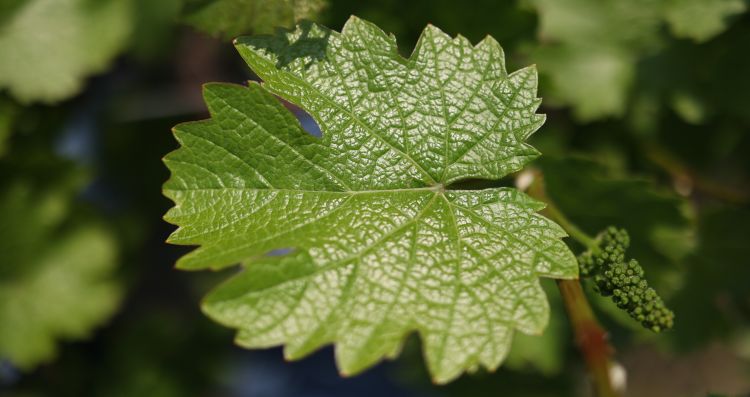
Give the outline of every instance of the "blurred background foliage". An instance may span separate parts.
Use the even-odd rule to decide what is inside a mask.
[[[540,337],[518,336],[509,360],[497,373],[468,375],[443,388],[427,383],[416,338],[410,339],[401,358],[352,379],[338,378],[329,348],[299,363],[284,363],[279,350],[244,351],[231,345],[231,333],[201,316],[198,301],[220,275],[180,273],[170,269],[184,249],[163,243],[172,228],[160,219],[170,204],[159,192],[168,174],[160,158],[176,146],[169,129],[178,122],[207,117],[200,95],[201,83],[212,81],[241,82],[254,78],[235,53],[230,39],[242,33],[264,33],[306,17],[339,29],[351,13],[371,21],[395,35],[406,57],[427,22],[476,42],[489,33],[503,45],[511,70],[536,62],[541,75],[540,93],[548,122],[531,140],[546,155],[534,164],[544,173],[549,195],[570,218],[592,236],[610,224],[626,228],[632,237],[630,254],[641,262],[651,282],[677,312],[675,329],[657,336],[644,330],[607,300],[590,293],[591,301],[618,351],[615,356],[627,376],[627,396],[666,396],[745,395],[750,392],[750,65],[750,14],[746,0],[536,0],[459,2],[454,0],[356,2],[339,0],[1,0],[0,13],[0,396],[386,396],[580,396],[589,393],[583,363],[575,348],[554,282],[544,281],[553,309],[549,329]],[[314,124],[303,112],[293,109],[307,127]]]

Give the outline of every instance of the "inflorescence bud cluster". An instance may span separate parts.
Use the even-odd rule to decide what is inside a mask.
[[[626,262],[625,253],[631,242],[627,231],[610,226],[596,238],[600,248],[595,252],[589,249],[578,257],[581,276],[593,277],[596,291],[602,295],[611,297],[617,306],[624,310],[633,318],[638,321],[645,327],[655,332],[659,332],[673,327],[674,313],[666,307],[662,299],[648,283],[644,277],[644,271],[636,259],[632,259]]]

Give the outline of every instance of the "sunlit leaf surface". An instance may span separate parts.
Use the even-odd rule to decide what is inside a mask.
[[[576,278],[577,262],[560,238],[566,234],[556,225],[536,212],[545,206],[513,188],[455,190],[451,183],[468,178],[498,179],[521,168],[539,154],[523,141],[543,124],[544,116],[535,113],[540,101],[536,97],[536,71],[530,67],[507,75],[502,48],[490,37],[474,46],[462,37],[452,38],[428,25],[409,59],[398,56],[395,40],[370,23],[352,17],[340,33],[309,23],[276,35],[238,39],[239,52],[265,83],[242,86],[210,83],[203,91],[212,119],[178,125],[174,132],[182,147],[164,159],[173,174],[165,186],[165,194],[177,203],[165,218],[180,227],[170,238],[171,243],[201,246],[177,262],[182,269],[219,269],[242,261],[245,270],[208,296],[203,310],[214,319],[238,330],[237,343],[252,348],[284,344],[287,358],[297,359],[328,343],[334,343],[340,372],[351,375],[398,353],[406,334],[417,331],[422,340],[427,363],[436,382],[447,382],[466,370],[497,367],[508,353],[514,330],[535,335],[544,331],[550,311],[538,277]],[[316,119],[324,134],[320,139],[306,133],[272,93],[302,107]],[[290,254],[268,257],[263,254],[280,248],[293,248]]]

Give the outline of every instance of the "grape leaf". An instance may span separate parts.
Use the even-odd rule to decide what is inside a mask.
[[[410,59],[398,56],[395,39],[368,22],[352,16],[340,34],[310,22],[272,36],[239,39],[235,46],[264,83],[245,86],[208,84],[203,91],[212,119],[178,125],[174,134],[183,147],[164,158],[173,175],[163,190],[176,204],[164,218],[180,227],[168,238],[171,243],[201,246],[178,261],[181,269],[219,269],[243,260],[245,270],[208,296],[202,309],[217,322],[238,329],[237,343],[251,349],[285,344],[285,357],[295,360],[328,343],[335,343],[337,361],[342,374],[353,374],[398,353],[405,335],[416,330],[422,338],[427,364],[436,382],[446,382],[481,365],[496,369],[508,352],[514,328],[528,334],[540,334],[548,321],[548,304],[537,277],[576,278],[576,260],[560,238],[566,235],[558,225],[536,213],[545,206],[515,189],[453,190],[450,183],[467,178],[498,179],[520,168],[539,154],[523,141],[544,123],[544,116],[536,114],[536,69],[526,68],[507,75],[502,49],[490,36],[475,46],[460,36],[453,39],[431,25],[425,29]],[[297,104],[313,116],[324,133],[321,139],[309,135],[271,93]],[[288,255],[267,257],[262,254],[281,248],[294,248]]]
[[[78,0],[26,0],[22,5],[14,8],[13,12],[0,26],[0,89],[5,88],[18,100],[24,102],[56,102],[76,94],[81,88],[85,78],[104,69],[116,54],[126,45],[130,33],[132,13],[130,0],[104,0],[100,1]]]
[[[188,0],[185,5],[184,18],[186,22],[205,32],[223,37],[232,38],[240,34],[255,33],[271,33],[274,28],[281,26],[291,26],[297,21],[303,19],[314,19],[327,4],[326,0]]]
[[[29,178],[14,177],[0,189],[0,217],[3,221],[3,228],[0,232],[0,357],[8,359],[18,367],[27,370],[54,357],[56,339],[77,339],[85,337],[92,328],[105,320],[115,309],[121,295],[119,286],[111,276],[115,263],[116,247],[114,239],[107,229],[93,221],[70,222],[71,200],[81,184],[77,175],[64,175],[51,185],[41,187]]]
[[[517,334],[514,338],[511,350],[505,364],[508,368],[518,371],[522,371],[532,369],[546,376],[552,376],[561,372],[565,363],[565,356],[571,336],[567,326],[564,307],[555,283],[551,281],[547,283],[543,282],[542,285],[549,298],[551,308],[549,324],[544,334],[539,336],[535,335]]]
[[[518,45],[532,37],[537,25],[537,15],[527,7],[519,7],[519,1],[473,0],[470,8],[454,0],[405,1],[399,0],[382,0],[375,2],[353,2],[349,0],[329,0],[325,15],[326,21],[334,26],[342,25],[351,15],[356,15],[376,24],[384,30],[397,36],[403,53],[404,48],[413,48],[425,25],[429,23],[439,23],[441,29],[447,33],[458,33],[473,41],[479,41],[489,34],[502,44],[506,53],[513,54]]]

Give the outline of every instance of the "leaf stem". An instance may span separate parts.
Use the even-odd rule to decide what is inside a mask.
[[[529,192],[533,197],[536,193],[532,193],[532,189],[540,189],[542,193],[540,198],[544,199],[547,206],[544,211],[549,217],[557,222],[568,234],[572,238],[576,240],[590,250],[595,253],[599,252],[599,246],[595,239],[584,232],[576,225],[570,221],[546,195],[541,179],[537,179],[540,181],[535,183],[529,188]],[[541,178],[541,173],[540,175],[536,178]]]
[[[598,396],[603,397],[619,397],[619,393],[614,390],[610,376],[610,358],[614,351],[607,340],[607,333],[598,322],[589,304],[578,279],[556,281],[575,335],[576,342],[584,358]],[[535,172],[534,179],[528,189],[528,193],[534,198],[544,201],[547,205],[543,213],[556,222],[574,239],[593,251],[599,250],[596,240],[581,230],[574,224],[561,212],[547,195],[544,188],[542,172]]]

